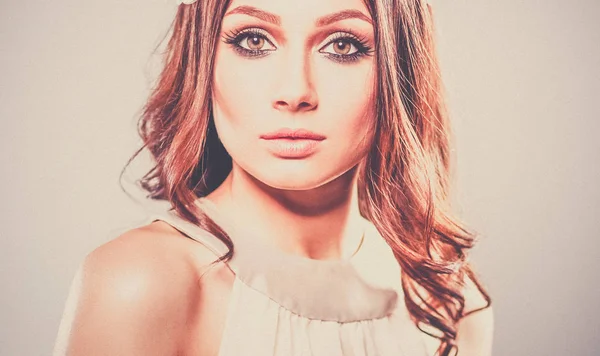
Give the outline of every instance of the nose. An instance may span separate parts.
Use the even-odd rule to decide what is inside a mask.
[[[300,54],[299,51],[295,53],[290,52],[282,58],[279,70],[276,74],[277,82],[274,93],[273,107],[278,110],[282,111],[295,112],[310,111],[316,109],[318,104],[318,100],[311,74],[311,67],[309,55],[304,53]]]

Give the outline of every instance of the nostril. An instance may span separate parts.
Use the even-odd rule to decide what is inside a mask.
[[[299,108],[302,108],[311,107],[312,105],[306,102],[302,102],[299,104]]]
[[[299,111],[306,111],[313,110],[318,106],[318,101],[314,98],[307,96],[302,97],[304,98],[297,98],[301,100],[287,100],[284,98],[273,102],[273,107],[280,110]]]

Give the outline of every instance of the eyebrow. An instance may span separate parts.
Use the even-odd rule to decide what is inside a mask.
[[[256,8],[251,6],[244,5],[235,8],[224,15],[227,16],[233,14],[243,14],[251,16],[273,24],[279,26],[281,23],[281,18],[276,15]]]
[[[328,15],[326,15],[317,19],[316,24],[319,27],[325,26],[338,21],[354,18],[362,20],[372,24],[372,22],[370,18],[360,11],[356,10],[345,10]]]
[[[352,9],[353,10],[344,10],[320,17],[315,22],[317,27],[323,27],[338,21],[354,18],[362,20],[372,24],[372,22],[370,18],[360,11]],[[280,26],[281,22],[280,16],[261,10],[252,6],[242,5],[226,13],[225,16],[233,14],[243,14],[251,16],[278,26]]]

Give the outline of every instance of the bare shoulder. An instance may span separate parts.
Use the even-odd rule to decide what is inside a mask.
[[[198,271],[210,265],[217,257],[207,248],[203,245],[186,237],[166,223],[157,221],[150,224],[130,230],[96,249],[87,256],[84,265],[86,270],[93,270],[97,272],[113,270],[128,270],[133,278],[146,280],[146,282],[174,283],[187,284],[198,277]],[[124,279],[128,274],[121,274],[119,278]]]
[[[492,356],[492,349],[494,325],[494,319],[493,308],[490,306],[486,308],[488,302],[472,280],[466,278],[464,287],[462,291],[465,301],[465,311],[467,315],[460,320],[457,326],[457,335],[456,342],[460,356]],[[425,334],[425,344],[429,355],[434,355],[440,344],[440,339]],[[475,311],[472,313],[468,312]]]
[[[180,353],[182,345],[186,344],[186,329],[196,317],[194,313],[202,293],[201,273],[216,259],[215,255],[202,245],[185,237],[165,223],[157,222],[142,227],[130,230],[89,253],[81,265],[70,291],[55,349],[55,355],[97,355],[116,354],[139,355],[174,355]]]
[[[217,258],[206,247],[187,238],[163,222],[156,222],[129,231],[99,247],[87,256],[82,266],[83,280],[88,282],[88,289],[96,295],[114,298],[119,302],[134,303],[139,308],[147,307],[154,311],[152,315],[162,312],[174,313],[178,310],[154,308],[156,302],[163,304],[172,300],[184,301],[190,299],[200,286],[200,274]]]
[[[494,325],[494,314],[492,306],[483,309],[488,303],[471,279],[467,279],[463,292],[465,299],[465,312],[474,311],[463,318],[458,325],[457,343],[461,355],[468,356],[492,356],[492,349]]]

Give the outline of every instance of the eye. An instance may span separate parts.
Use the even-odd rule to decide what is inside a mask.
[[[268,34],[264,30],[257,28],[252,28],[230,33],[225,35],[224,42],[232,45],[234,49],[242,56],[251,57],[263,56],[276,49],[272,42],[268,37]]]
[[[320,51],[322,51],[322,53],[331,53],[332,50],[334,54],[342,55],[355,54],[358,50],[350,41],[343,39],[340,40],[337,40],[333,42]],[[331,48],[331,51],[327,52],[326,48]]]
[[[369,55],[373,52],[368,45],[366,39],[358,37],[350,33],[344,33],[338,32],[331,36],[327,40],[327,44],[319,50],[319,52],[325,54],[333,60],[337,62],[354,62],[359,60],[361,56]]]
[[[272,50],[276,49],[262,34],[249,32],[250,33],[245,33],[238,44],[240,46],[243,48],[254,51]]]

